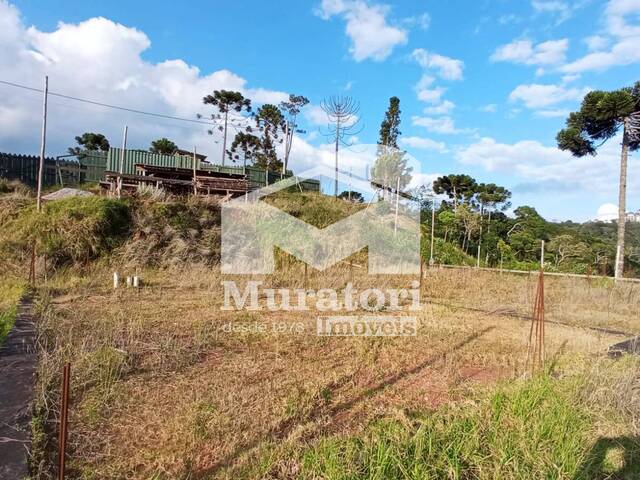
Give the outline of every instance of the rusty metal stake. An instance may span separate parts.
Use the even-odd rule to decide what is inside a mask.
[[[530,371],[532,376],[538,371],[544,369],[545,355],[545,318],[544,285],[544,269],[541,268],[538,280],[537,290],[535,299],[532,319],[530,329],[527,357],[527,367],[530,367]]]
[[[59,432],[59,480],[64,480],[65,476],[65,468],[66,446],[68,433],[67,429],[68,423],[69,384],[70,382],[70,371],[71,367],[70,363],[66,363],[63,369],[62,389],[61,398],[61,406]]]
[[[29,271],[29,285],[31,286],[35,286],[35,274],[36,252],[36,247],[35,240],[32,245],[31,251]]]
[[[307,289],[307,282],[308,276],[307,278],[308,272],[308,265],[305,261],[304,266],[304,288]]]

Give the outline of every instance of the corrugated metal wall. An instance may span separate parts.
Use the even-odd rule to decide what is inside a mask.
[[[45,159],[45,170],[43,176],[43,183],[45,187],[60,184],[60,175],[64,185],[76,185],[80,183],[101,181],[104,177],[105,170],[119,172],[121,148],[111,148],[108,153],[96,152],[87,152],[79,162],[71,160],[59,160],[56,166],[56,159],[50,157]],[[0,177],[19,180],[29,186],[36,186],[39,161],[39,156],[9,154],[0,152]],[[145,151],[125,150],[123,174],[135,174],[135,164],[141,164],[192,169],[194,160],[190,157],[153,154]],[[197,160],[196,168],[230,174],[247,175],[250,188],[258,188],[275,183],[282,178],[279,172],[268,172],[268,183],[266,171],[256,166],[224,166],[206,163]],[[300,182],[303,188],[310,191],[320,191],[320,181],[309,179]],[[286,178],[293,175],[292,171],[287,171]]]
[[[91,152],[80,161],[65,159],[45,158],[45,167],[43,175],[43,186],[47,187],[62,183],[64,185],[75,185],[87,182],[98,182],[103,179],[106,162],[106,153]],[[19,155],[0,152],[0,177],[20,181],[28,186],[35,187],[37,183],[37,177],[39,165],[39,157],[34,155]]]
[[[189,157],[166,155],[156,154],[140,150],[130,150],[125,150],[122,174],[136,174],[135,164],[141,164],[165,167],[171,167],[193,169],[193,159]],[[121,148],[111,148],[108,153],[107,158],[106,171],[120,172]],[[196,159],[196,168],[200,169],[201,162]]]

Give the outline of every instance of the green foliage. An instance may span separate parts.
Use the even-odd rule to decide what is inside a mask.
[[[634,113],[640,111],[640,90],[637,82],[634,88],[625,88],[613,91],[593,91],[588,93],[583,100],[580,111],[571,113],[566,121],[566,128],[557,133],[557,144],[560,149],[569,151],[575,156],[581,157],[588,154],[595,155],[599,145],[616,135],[625,120],[629,118]],[[633,151],[640,146],[640,134],[635,129],[635,133],[627,132],[628,137],[624,139]]]
[[[282,143],[285,130],[285,119],[283,114],[277,106],[270,104],[265,104],[260,107],[254,116],[255,122],[255,128],[248,127],[246,132],[241,131],[236,134],[227,155],[235,162],[242,157],[246,163],[248,161],[266,170],[280,170],[283,164],[278,158],[276,149],[277,145]]]
[[[26,289],[26,285],[20,280],[6,276],[0,280],[0,347],[13,326],[16,317],[17,309],[17,304],[24,293]]]
[[[476,193],[478,187],[475,179],[465,174],[452,174],[437,178],[433,184],[433,189],[436,194],[441,195],[443,194],[448,196],[453,202],[456,205],[461,202],[467,203],[471,201]]]
[[[489,397],[457,406],[450,406],[414,420],[404,422],[385,420],[373,424],[363,434],[354,437],[325,439],[305,452],[302,459],[302,478],[361,479],[387,478],[400,479],[450,478],[487,480],[491,479],[576,478],[585,480],[590,477],[574,476],[582,474],[584,458],[589,448],[590,418],[585,407],[576,405],[577,387],[575,382],[553,380],[547,377],[541,377],[529,382],[521,382],[511,387],[503,387]]]
[[[149,150],[152,153],[168,155],[172,155],[178,150],[178,146],[172,141],[164,137],[159,139],[158,139],[151,142],[151,146]]]
[[[69,153],[82,158],[86,155],[85,151],[99,151],[106,152],[111,148],[108,140],[103,134],[87,132],[80,136],[76,136],[75,139],[78,145],[77,147],[72,147],[68,149]]]
[[[398,97],[394,96],[389,99],[389,106],[385,114],[385,118],[381,124],[378,143],[380,145],[397,149],[398,145],[397,141],[400,134],[399,127],[401,121],[400,118],[401,111],[399,107],[400,101]]]
[[[128,232],[130,223],[130,210],[127,202],[92,196],[90,197],[74,197],[45,203],[42,212],[38,212],[33,204],[24,207],[11,218],[6,221],[0,234],[0,250],[5,254],[16,256],[22,255],[34,244],[39,255],[46,255],[51,265],[60,265],[71,262],[82,263],[111,251],[114,247],[120,244]]]
[[[215,90],[213,95],[208,95],[203,98],[203,103],[215,106],[220,113],[227,113],[230,111],[234,111],[239,113],[243,111],[251,111],[251,100],[244,97],[241,92],[224,90]]]
[[[338,196],[339,199],[346,200],[350,200],[351,202],[358,203],[363,203],[364,199],[363,195],[359,192],[355,191],[342,191]]]

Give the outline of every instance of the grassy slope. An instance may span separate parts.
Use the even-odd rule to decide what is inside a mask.
[[[385,420],[372,425],[363,434],[353,437],[328,439],[311,448],[302,455],[302,478],[356,479],[391,478],[426,479],[535,479],[539,478],[585,480],[600,478],[640,478],[640,439],[632,427],[640,418],[640,398],[628,387],[630,379],[638,388],[638,378],[634,376],[640,364],[637,359],[627,358],[621,365],[603,364],[600,371],[559,379],[546,376],[500,388],[492,394],[473,402],[440,409],[433,414],[402,422]],[[613,401],[597,394],[604,386],[614,389]],[[611,436],[598,436],[601,430],[624,433]],[[627,407],[626,414],[621,414],[616,400]],[[604,414],[610,418],[601,423]]]

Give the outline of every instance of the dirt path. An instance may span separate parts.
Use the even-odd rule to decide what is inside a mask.
[[[30,298],[23,298],[19,304],[15,324],[0,351],[0,479],[22,479],[28,476],[27,461],[27,454],[30,443],[30,435],[29,424],[31,417],[29,407],[32,399],[34,376],[36,365],[36,355],[34,346],[35,338],[35,328],[32,310],[32,302]]]

